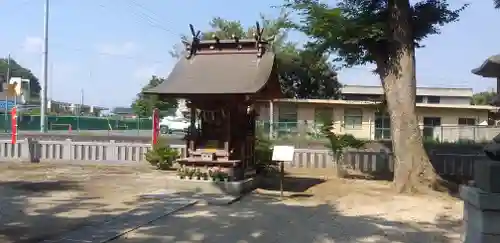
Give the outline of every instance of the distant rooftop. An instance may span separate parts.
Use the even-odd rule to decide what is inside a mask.
[[[453,88],[431,87],[417,87],[416,93],[420,96],[432,96],[455,97],[471,97],[473,94],[473,88]],[[376,95],[382,95],[384,92],[381,86],[354,85],[353,85],[346,85],[341,89],[343,94],[355,94]]]
[[[133,114],[134,112],[132,108],[128,107],[117,107],[113,108],[111,112],[115,114]]]

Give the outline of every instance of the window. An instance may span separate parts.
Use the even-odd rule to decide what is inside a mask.
[[[423,96],[416,96],[416,103],[423,103]]]
[[[345,109],[344,112],[344,125],[345,129],[361,129],[362,127],[362,117],[363,119],[362,110],[360,109]]]
[[[314,120],[315,124],[322,124],[325,122],[330,122],[333,118],[333,109],[328,107],[323,107],[319,108],[315,108]]]
[[[297,123],[297,107],[292,105],[280,105],[278,109],[278,122],[283,123],[281,122],[293,123]]]
[[[275,130],[278,134],[278,138],[280,136],[287,136],[292,134],[297,128],[297,116],[298,118],[297,111],[297,107],[294,105],[279,105],[278,110],[278,123],[274,126],[273,126]]]
[[[441,118],[439,117],[424,117],[423,119],[423,123],[424,127],[423,130],[423,134],[424,138],[429,139],[434,139],[434,128],[440,126],[441,126]]]
[[[476,120],[473,118],[458,118],[458,125],[463,125],[472,126],[476,125]]]
[[[390,122],[390,118],[388,114],[389,113],[384,113],[379,112],[375,113],[375,139],[390,139],[391,137]]]
[[[427,99],[427,103],[434,104],[439,104],[440,102],[440,97],[438,96],[428,96]]]

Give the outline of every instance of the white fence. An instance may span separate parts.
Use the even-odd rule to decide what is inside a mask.
[[[131,164],[146,163],[145,157],[145,153],[151,148],[151,144],[133,143],[118,143],[112,140],[108,142],[83,142],[73,141],[69,139],[62,141],[37,141],[29,139],[19,140],[16,144],[11,144],[10,140],[0,140],[0,161],[51,162],[66,161],[90,163],[118,164],[122,164],[126,163]],[[366,173],[376,173],[393,172],[394,168],[393,154],[382,151],[362,151],[347,151],[342,161],[342,165],[351,169]],[[446,175],[472,177],[473,173],[473,166],[476,161],[485,160],[484,155],[467,155],[431,153],[430,158],[435,168],[439,174]],[[335,167],[334,158],[329,150],[302,149],[295,149],[294,161],[287,164],[288,167],[299,168],[329,169]],[[181,155],[185,155],[187,149],[182,145],[172,145],[172,147],[178,149]]]

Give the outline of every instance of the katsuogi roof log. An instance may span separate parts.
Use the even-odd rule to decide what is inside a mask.
[[[184,42],[186,49],[185,56],[180,58],[165,82],[155,87],[145,91],[145,93],[156,94],[174,97],[187,97],[199,94],[254,94],[270,87],[279,89],[278,79],[276,70],[275,55],[271,51],[267,50],[267,41],[262,39],[262,31],[259,30],[254,39],[240,39],[236,36],[229,40],[221,40],[214,36],[214,40],[200,40],[197,34],[193,34],[193,38],[192,42]]]

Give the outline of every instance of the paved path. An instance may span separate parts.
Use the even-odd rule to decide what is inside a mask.
[[[91,224],[66,233],[54,239],[44,241],[41,243],[64,243],[68,242],[83,243],[93,242],[98,243],[108,242],[119,237],[124,234],[175,212],[187,207],[191,206],[196,203],[196,200],[180,197],[171,197],[167,198],[164,198],[159,201],[146,204],[117,216],[101,222],[94,222]]]

